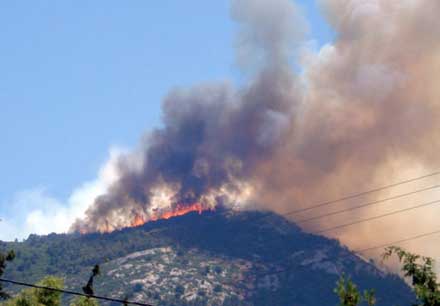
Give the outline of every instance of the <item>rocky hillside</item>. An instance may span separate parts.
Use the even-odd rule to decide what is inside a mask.
[[[409,305],[414,299],[405,283],[396,276],[386,274],[358,257],[334,240],[302,232],[298,227],[279,216],[270,213],[218,211],[199,214],[193,213],[167,220],[152,222],[140,227],[126,229],[108,234],[30,236],[25,242],[1,243],[1,249],[12,248],[17,251],[17,259],[8,267],[5,277],[33,282],[48,274],[65,277],[68,289],[79,290],[86,282],[92,266],[97,263],[101,264],[102,275],[95,280],[97,294],[151,303],[157,305],[295,305],[308,306],[337,305],[337,299],[333,292],[337,280],[342,273],[350,276],[362,288],[376,288],[379,305]]]

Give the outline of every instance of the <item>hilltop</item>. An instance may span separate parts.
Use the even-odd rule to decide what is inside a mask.
[[[361,288],[376,288],[379,305],[405,305],[413,301],[413,296],[405,283],[398,277],[384,272],[354,254],[335,240],[303,232],[299,227],[280,216],[271,213],[255,212],[237,212],[219,210],[214,212],[194,213],[166,220],[160,220],[140,226],[104,234],[51,234],[47,236],[32,235],[23,242],[1,243],[1,249],[14,248],[18,257],[7,269],[5,277],[30,282],[34,282],[49,274],[65,277],[67,288],[80,291],[87,280],[92,266],[97,263],[101,264],[102,275],[96,279],[96,290],[98,294],[152,303],[158,305],[295,305],[308,306],[337,305],[337,298],[332,291],[341,273],[349,275]]]

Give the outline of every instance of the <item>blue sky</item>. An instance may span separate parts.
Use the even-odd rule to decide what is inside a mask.
[[[0,1],[1,46],[0,51],[0,130],[2,142],[0,153],[0,217],[7,216],[12,202],[16,201],[17,195],[30,190],[43,189],[52,196],[63,201],[80,185],[95,178],[111,147],[134,147],[144,132],[160,124],[160,105],[162,97],[174,86],[190,86],[201,82],[239,78],[239,72],[234,66],[234,25],[229,16],[229,0],[210,1],[195,0],[183,1],[146,1],[142,0],[124,1],[64,1],[36,0],[31,2],[15,1]],[[314,1],[304,0],[298,2],[303,9],[311,29],[309,38],[316,40],[318,46],[330,41],[333,34],[321,16]]]

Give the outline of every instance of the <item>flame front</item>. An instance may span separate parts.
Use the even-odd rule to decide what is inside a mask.
[[[177,205],[175,210],[163,213],[158,216],[152,217],[151,220],[154,221],[160,219],[168,219],[174,217],[181,216],[191,212],[196,211],[197,211],[200,215],[204,209],[201,203],[194,203],[194,204],[187,206],[180,204]]]
[[[137,214],[131,224],[131,227],[135,227],[140,226],[146,223],[145,219],[141,216]]]
[[[172,211],[159,212],[147,218],[142,217],[140,214],[136,214],[132,222],[131,223],[131,227],[137,227],[151,221],[156,221],[162,219],[169,219],[173,217],[181,216],[187,214],[191,212],[198,212],[200,215],[203,211],[212,210],[212,208],[208,208],[204,207],[201,203],[195,203],[190,205],[178,204],[176,206]]]

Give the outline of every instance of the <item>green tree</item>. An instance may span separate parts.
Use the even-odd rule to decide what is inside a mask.
[[[374,289],[369,289],[371,290],[365,290],[363,296],[363,300],[366,302],[368,306],[372,306],[376,304],[376,300],[375,293]]]
[[[356,306],[365,301],[369,306],[375,305],[376,301],[375,294],[374,290],[365,290],[363,294],[361,294],[356,285],[348,278],[346,278],[343,274],[337,283],[337,286],[334,291],[339,297],[340,301],[340,306]]]
[[[349,279],[347,279],[343,274],[337,283],[337,286],[334,291],[338,296],[340,300],[340,306],[357,306],[361,301],[361,295],[355,284]]]
[[[39,304],[34,293],[32,289],[26,289],[22,291],[21,291],[19,295],[10,300],[3,304],[6,306],[32,306],[39,305]]]
[[[99,304],[95,299],[86,297],[78,297],[71,302],[70,306],[99,306]]]
[[[21,291],[18,295],[4,303],[5,306],[61,306],[61,293],[52,290],[32,288],[33,289],[26,289]],[[37,285],[47,287],[59,289],[63,289],[63,280],[57,277],[49,276],[40,281]]]
[[[434,271],[434,259],[410,253],[401,248],[393,246],[386,248],[383,257],[386,259],[395,254],[403,265],[402,270],[405,276],[411,279],[412,283],[413,289],[418,299],[418,306],[440,306],[440,296],[439,285],[437,281],[436,273]]]
[[[35,294],[38,302],[46,306],[56,306],[61,304],[61,293],[56,291],[44,289],[35,289]],[[48,276],[36,285],[47,287],[59,289],[63,289],[64,285],[64,281],[58,277]]]
[[[6,263],[11,261],[15,258],[15,254],[12,250],[5,254],[1,252],[0,253],[0,277],[2,276],[6,267]],[[3,300],[8,298],[9,296],[8,294],[4,292],[2,286],[1,281],[0,283],[0,300],[3,299]]]

